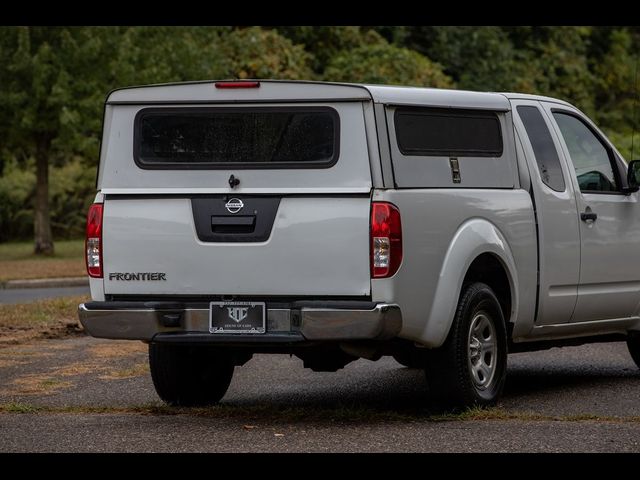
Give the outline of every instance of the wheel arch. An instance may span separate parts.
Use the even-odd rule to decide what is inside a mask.
[[[510,278],[507,272],[507,268],[501,259],[493,253],[486,252],[481,254],[472,261],[464,277],[459,296],[462,295],[465,285],[477,282],[481,282],[487,284],[494,292],[500,304],[504,319],[507,324],[513,322],[512,315],[512,309],[513,295]]]
[[[516,320],[518,309],[518,287],[515,261],[506,238],[494,224],[484,218],[474,218],[467,221],[460,226],[453,237],[443,260],[437,287],[424,329],[421,336],[421,341],[425,346],[433,348],[441,346],[447,338],[464,283],[474,281],[482,281],[492,287],[501,305],[507,327]]]

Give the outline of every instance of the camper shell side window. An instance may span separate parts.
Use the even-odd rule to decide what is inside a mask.
[[[412,106],[390,106],[387,110],[387,121],[390,131],[391,152],[396,188],[514,188],[515,157],[513,138],[506,135],[507,129],[506,112],[458,108],[439,108]]]

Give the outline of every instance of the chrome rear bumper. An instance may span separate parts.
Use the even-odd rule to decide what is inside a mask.
[[[397,336],[403,324],[399,306],[394,304],[370,304],[368,308],[333,308],[327,307],[267,308],[267,330],[265,334],[228,334],[223,336],[209,333],[209,308],[192,308],[166,302],[89,302],[79,305],[79,320],[90,335],[101,338],[153,341],[156,336],[175,339],[197,337],[199,341],[222,342],[229,344],[235,341],[268,343],[272,338],[274,342],[373,340],[385,340]]]

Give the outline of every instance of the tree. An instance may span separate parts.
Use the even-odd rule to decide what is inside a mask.
[[[277,32],[285,36],[295,44],[300,44],[311,56],[311,66],[316,75],[321,75],[331,60],[341,52],[380,42],[382,38],[375,31],[356,26],[283,26],[277,28]]]
[[[111,84],[104,94],[113,88],[147,84],[214,79],[223,77],[228,69],[228,61],[220,47],[220,36],[232,32],[230,27],[168,27],[130,27],[119,31],[114,43],[114,49],[104,58],[109,66],[108,77]]]
[[[594,92],[594,76],[588,61],[589,46],[593,29],[589,27],[572,26],[558,27],[504,27],[517,51],[516,57],[518,69],[514,71],[514,90],[526,93],[534,93],[556,97],[569,101],[583,110],[589,115],[595,115]]]
[[[313,79],[314,75],[310,65],[312,57],[301,45],[295,45],[292,41],[273,30],[267,30],[257,27],[252,27],[235,30],[223,36],[218,46],[225,59],[225,77],[231,78]]]
[[[8,29],[3,32],[2,64],[0,68],[0,102],[3,106],[3,113],[0,122],[0,136],[3,140],[5,148],[24,164],[33,157],[36,167],[36,186],[34,208],[34,253],[53,254],[54,250],[49,209],[49,159],[60,159],[71,149],[84,154],[96,153],[97,143],[83,134],[92,128],[86,122],[96,110],[87,100],[91,95],[93,84],[85,79],[85,72],[100,62],[100,39],[87,34],[80,29],[72,29],[52,27],[23,27]]]
[[[0,104],[4,105],[0,116],[0,136],[2,140],[2,156],[17,158],[25,166],[34,158],[36,173],[36,183],[34,203],[34,253],[53,254],[54,248],[51,227],[49,199],[49,165],[63,163],[77,154],[87,163],[97,160],[102,107],[106,93],[114,88],[131,84],[206,78],[205,74],[222,75],[225,69],[213,53],[218,29],[186,29],[174,30],[150,27],[138,28],[96,27],[69,28],[53,27],[22,27],[2,29],[0,39]]]
[[[313,76],[309,66],[311,57],[302,46],[297,45],[274,30],[266,30],[258,27],[242,28],[218,27],[133,27],[122,31],[118,39],[114,54],[110,58],[110,75],[115,86],[122,86],[183,81],[206,80],[229,78],[309,78]]]
[[[592,59],[595,79],[595,90],[594,101],[597,106],[597,119],[607,125],[623,132],[627,132],[632,129],[634,120],[633,116],[634,108],[637,107],[636,74],[638,55],[633,49],[631,33],[626,29],[612,29],[608,34],[606,50],[600,55]]]
[[[414,51],[388,44],[381,36],[377,43],[361,46],[354,49],[341,52],[334,57],[328,65],[323,76],[325,80],[351,82],[409,85],[414,86],[440,87],[444,88],[454,86],[451,78],[444,74],[440,65]]]
[[[499,27],[457,26],[433,26],[429,27],[409,27],[406,38],[406,45],[442,65],[445,73],[451,76],[460,88],[472,90],[497,91],[511,90],[517,73],[517,65],[515,61],[515,51],[506,33]]]

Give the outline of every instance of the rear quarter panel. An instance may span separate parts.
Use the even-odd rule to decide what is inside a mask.
[[[403,326],[400,336],[436,348],[446,339],[455,311],[464,277],[469,266],[477,256],[483,253],[491,253],[498,257],[507,270],[512,289],[512,309],[509,320],[516,322],[516,330],[532,329],[536,295],[536,271],[537,267],[535,222],[531,199],[526,191],[519,189],[402,189],[398,190],[378,190],[374,192],[374,200],[391,202],[400,208],[403,233],[403,259],[401,267],[393,278],[372,280],[372,296],[374,301],[398,302],[402,310]]]

